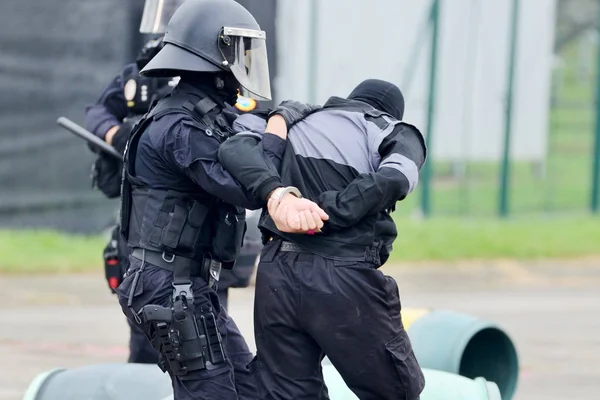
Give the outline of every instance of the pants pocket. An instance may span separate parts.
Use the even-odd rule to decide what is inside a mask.
[[[141,295],[143,291],[143,280],[141,274],[142,273],[139,268],[138,268],[127,271],[125,277],[121,283],[117,288],[116,291],[119,296],[120,297],[128,299],[131,298],[132,300],[137,297]]]
[[[411,346],[408,336],[406,332],[403,332],[386,344],[386,349],[391,356],[395,368],[398,375],[399,383],[405,396],[401,400],[417,400],[425,385],[425,379]]]

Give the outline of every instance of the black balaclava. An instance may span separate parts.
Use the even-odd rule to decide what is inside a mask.
[[[216,97],[225,103],[232,105],[236,103],[238,91],[240,86],[238,82],[235,78],[232,73],[224,72],[211,73],[207,72],[202,73],[185,71],[181,73],[181,81],[203,90],[207,90],[212,97]]]
[[[370,105],[380,111],[386,112],[398,120],[402,120],[405,106],[403,94],[397,86],[389,82],[377,79],[369,79],[360,83],[351,93],[348,97],[349,99],[361,101]]]

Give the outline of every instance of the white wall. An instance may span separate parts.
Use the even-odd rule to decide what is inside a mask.
[[[472,159],[483,160],[499,159],[502,151],[509,42],[510,16],[512,0],[442,0],[438,69],[438,78],[433,153],[438,160]],[[404,91],[407,102],[405,120],[426,130],[427,84],[430,46],[428,30],[423,30],[431,2],[423,0],[317,0],[319,17],[317,51],[316,102],[322,103],[331,95],[346,96],[362,79],[379,78],[395,82]],[[550,83],[555,16],[555,0],[522,0],[521,5],[513,113],[514,117],[512,151],[513,157],[528,160],[541,160],[545,158]],[[279,0],[277,25],[279,60],[279,75],[276,83],[280,101],[289,98],[310,101],[310,0]],[[409,82],[404,80],[409,67],[415,71]],[[411,58],[415,42],[420,56]]]

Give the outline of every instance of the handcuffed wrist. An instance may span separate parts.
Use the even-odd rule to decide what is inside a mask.
[[[275,190],[271,196],[271,197],[279,200],[283,198],[286,194],[291,194],[297,197],[298,198],[302,198],[302,195],[300,191],[296,187],[290,186],[286,186],[288,187],[281,187]]]

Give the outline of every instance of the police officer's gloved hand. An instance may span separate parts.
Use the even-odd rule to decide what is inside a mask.
[[[307,104],[291,100],[286,100],[281,103],[274,109],[268,114],[267,120],[274,115],[278,115],[282,116],[286,123],[288,129],[301,120],[305,118],[312,113],[322,108],[320,105]]]
[[[104,153],[100,153],[100,154],[94,165],[94,186],[96,187],[109,199],[120,197],[122,162]]]
[[[125,151],[126,144],[129,138],[134,125],[131,121],[126,121],[121,124],[118,130],[114,135],[112,139],[112,145],[119,153],[123,155]]]

